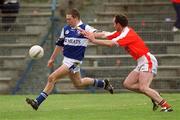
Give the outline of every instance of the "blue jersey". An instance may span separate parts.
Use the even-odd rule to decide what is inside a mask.
[[[63,55],[68,58],[74,59],[80,61],[84,58],[85,51],[88,44],[88,39],[86,38],[82,35],[81,35],[79,30],[72,27],[68,25],[66,26],[64,26],[62,30],[61,34],[58,40],[57,42],[56,40],[56,45],[64,47],[63,48]],[[80,23],[76,26],[80,27],[80,28],[90,32],[93,32],[97,29],[92,28],[94,27],[89,27],[91,26],[85,24],[80,21]]]

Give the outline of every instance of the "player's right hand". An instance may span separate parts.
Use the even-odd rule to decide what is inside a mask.
[[[96,38],[95,37],[94,33],[86,31],[78,27],[75,29],[78,29],[83,36],[84,34],[84,37],[88,38],[89,41],[94,42],[92,41]]]
[[[87,39],[88,38],[89,41],[93,42],[95,39],[94,33],[90,32],[85,32],[84,35]]]
[[[78,29],[82,35],[85,35],[86,33],[87,32],[79,27],[76,27],[77,31]]]
[[[50,59],[48,62],[47,67],[51,68],[54,64],[54,60]]]

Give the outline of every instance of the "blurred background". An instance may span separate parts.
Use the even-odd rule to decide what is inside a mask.
[[[159,63],[158,74],[152,84],[152,87],[163,92],[180,92],[180,32],[172,30],[176,19],[176,13],[170,0],[13,0],[11,1],[2,1],[0,11],[0,94],[35,94],[40,92],[44,87],[46,83],[48,75],[61,64],[62,57],[60,54],[55,63],[55,67],[49,70],[46,66],[54,47],[55,42],[60,34],[62,26],[66,24],[65,19],[65,13],[68,8],[78,8],[81,14],[82,21],[100,30],[114,31],[112,19],[115,14],[124,13],[129,18],[129,25],[135,29],[149,46],[150,50],[157,58]],[[115,47],[111,48],[94,45],[89,42],[84,61],[81,67],[81,72],[82,76],[85,76],[99,78],[109,78],[115,88],[115,92],[128,92],[122,86],[122,82],[128,74],[134,68],[136,64],[130,56],[123,50]],[[100,90],[92,88],[86,88],[82,90],[78,90],[74,88],[71,82],[67,77],[57,82],[53,93],[88,93],[105,92]],[[39,44],[44,48],[45,54],[43,58],[35,61],[30,59],[28,55],[28,51],[31,46],[36,44]]]

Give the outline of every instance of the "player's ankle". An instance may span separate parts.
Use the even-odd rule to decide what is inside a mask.
[[[166,108],[167,109],[171,107],[167,102],[167,101],[163,99],[159,104],[161,107],[162,108]]]

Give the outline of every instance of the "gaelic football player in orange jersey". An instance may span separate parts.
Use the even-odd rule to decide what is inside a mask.
[[[129,73],[129,74],[123,83],[124,87],[132,91],[145,94],[147,96],[152,99],[153,105],[153,111],[157,110],[158,106],[160,106],[162,112],[169,112],[173,111],[173,110],[166,100],[162,98],[158,92],[151,88],[150,89],[150,85],[154,77],[157,73],[158,62],[157,61],[155,57],[150,53],[148,48],[145,44],[141,37],[130,27],[128,25],[128,20],[126,16],[122,15],[116,15],[113,20],[114,27],[116,31],[112,33],[104,32],[103,32],[98,36],[101,37],[105,37],[109,40],[99,40],[95,39],[95,35],[97,38],[98,34],[96,35],[92,34],[91,32],[81,31],[82,34],[89,39],[92,43],[107,46],[111,46],[109,47],[116,46],[123,47],[133,58],[136,62],[137,60],[137,65],[135,69]]]

